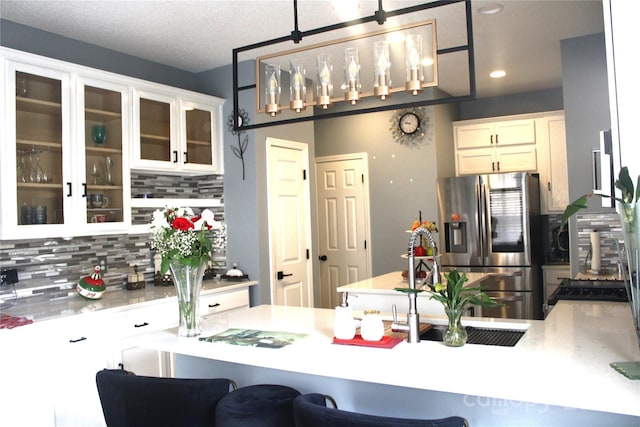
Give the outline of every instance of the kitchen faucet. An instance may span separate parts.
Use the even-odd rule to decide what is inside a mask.
[[[409,311],[407,314],[407,322],[403,324],[397,322],[397,309],[395,303],[392,307],[393,321],[391,327],[392,331],[397,332],[408,332],[407,341],[410,343],[420,343],[419,331],[420,329],[419,314],[417,311],[417,294],[420,290],[416,289],[415,280],[415,264],[414,249],[416,240],[418,236],[425,235],[432,250],[433,258],[431,273],[427,280],[434,285],[440,281],[440,267],[437,262],[435,243],[432,235],[426,228],[418,227],[412,233],[409,241],[408,258],[408,278],[409,288],[406,292],[409,298]]]

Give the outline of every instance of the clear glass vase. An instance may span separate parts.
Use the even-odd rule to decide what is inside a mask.
[[[200,335],[201,331],[199,311],[199,297],[202,287],[204,271],[207,264],[202,263],[196,267],[186,265],[177,261],[170,261],[170,268],[176,290],[179,313],[179,324],[178,335],[182,337],[194,337]]]
[[[443,343],[448,346],[456,347],[463,346],[467,340],[467,333],[465,329],[461,324],[461,317],[464,312],[464,308],[451,308],[445,307],[445,312],[448,319],[448,323],[447,328],[443,335]]]

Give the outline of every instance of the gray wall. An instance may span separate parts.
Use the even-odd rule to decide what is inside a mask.
[[[494,117],[509,115],[561,110],[563,109],[563,97],[562,88],[552,89],[522,93],[505,96],[483,98],[475,100],[460,103],[460,120]]]
[[[47,32],[6,20],[0,20],[0,45],[6,47],[73,63],[124,75],[195,91],[195,77],[193,73],[100,47],[95,45]]]
[[[592,183],[591,172],[591,149],[599,147],[599,131],[611,128],[610,122],[605,43],[604,34],[594,35],[564,40],[561,43],[563,77],[563,95],[565,106],[568,164],[569,188],[569,200],[574,200],[584,194],[591,192]],[[570,223],[570,232],[571,240],[570,255],[572,262],[572,273],[575,274],[579,271],[578,232],[575,216]],[[593,198],[589,202],[589,213],[613,212],[613,209],[600,208],[600,198]]]
[[[437,221],[436,179],[439,174],[438,144],[442,144],[443,159],[448,157],[452,160],[452,140],[451,121],[456,119],[457,109],[451,106],[428,107],[431,127],[422,144],[412,148],[395,142],[391,134],[393,111],[367,114],[315,121],[316,157],[363,152],[369,153],[369,183],[370,199],[372,270],[373,276],[406,269],[406,261],[400,258],[401,254],[406,253],[409,236],[406,232],[422,210],[422,218]],[[442,164],[448,174],[452,172],[450,165]]]

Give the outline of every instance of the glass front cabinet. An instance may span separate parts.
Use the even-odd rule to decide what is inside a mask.
[[[123,149],[123,136],[126,128],[122,116],[127,100],[127,91],[122,88],[86,83],[72,74],[39,66],[6,60],[3,71],[5,112],[2,125],[4,140],[2,147],[2,220],[0,230],[1,238],[6,239],[79,235],[124,228],[123,200],[128,196],[123,189],[130,188],[123,172],[127,167]],[[102,145],[95,142],[95,136],[104,128]]]
[[[134,131],[132,157],[132,169],[146,171],[150,170],[193,175],[223,173],[222,140],[222,100],[208,96],[199,99],[198,94],[191,94],[187,97],[156,93],[151,91],[134,91]]]

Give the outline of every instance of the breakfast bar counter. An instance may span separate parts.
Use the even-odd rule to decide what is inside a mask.
[[[640,421],[640,382],[628,379],[608,366],[611,362],[640,360],[640,355],[628,304],[600,302],[560,302],[544,321],[473,318],[463,319],[463,325],[527,330],[525,335],[513,348],[470,344],[457,348],[446,347],[441,342],[427,341],[412,345],[404,341],[390,349],[334,344],[332,327],[335,310],[273,306],[265,305],[212,316],[205,321],[203,338],[232,328],[305,334],[304,338],[282,348],[265,348],[207,342],[197,339],[177,338],[175,328],[146,335],[140,342],[140,346],[175,353],[177,374],[184,377],[223,376],[232,378],[242,385],[270,382],[290,385],[304,392],[316,392],[334,395],[342,409],[393,416],[433,418],[455,415],[465,416],[472,425],[638,425]],[[423,319],[422,322],[445,323],[444,318]]]

